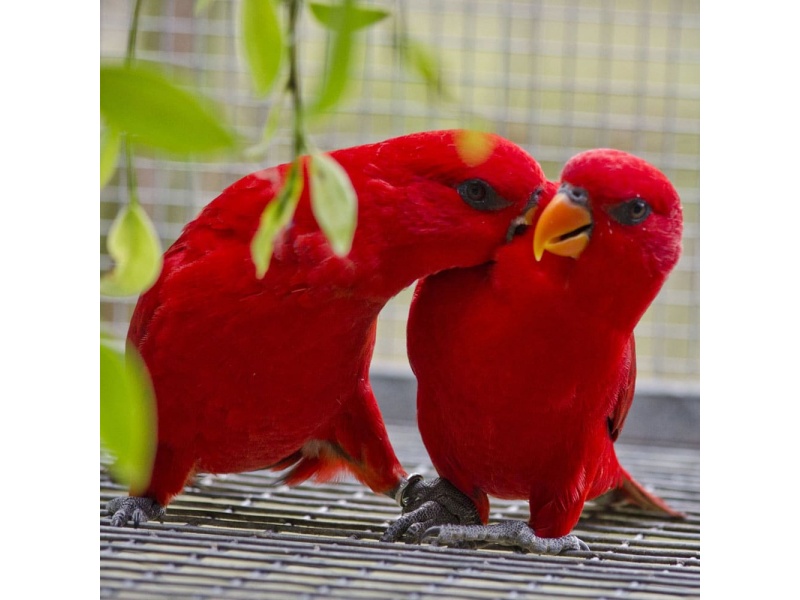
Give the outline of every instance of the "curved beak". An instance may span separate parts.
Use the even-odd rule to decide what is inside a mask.
[[[570,189],[563,185],[561,190],[556,194],[540,215],[534,234],[533,246],[535,259],[540,261],[545,251],[550,252],[559,256],[570,257],[577,259],[589,243],[593,222],[591,213],[586,202],[577,202],[571,198],[572,194]]]

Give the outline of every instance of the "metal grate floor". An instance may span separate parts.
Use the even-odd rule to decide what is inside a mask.
[[[700,598],[699,449],[626,445],[619,446],[620,460],[633,475],[688,516],[686,520],[665,520],[626,506],[602,507],[596,503],[588,504],[575,531],[593,550],[585,556],[546,557],[490,548],[473,550],[381,543],[377,539],[399,510],[393,502],[350,480],[323,485],[306,484],[293,488],[275,484],[276,476],[267,472],[200,477],[170,504],[164,522],[147,523],[138,529],[111,527],[103,509],[106,501],[125,492],[111,481],[101,463],[100,500],[101,597],[110,598],[415,598],[626,598],[635,599]],[[415,427],[390,425],[389,432],[396,451],[410,470],[434,475]],[[492,519],[528,519],[526,502],[492,500]]]

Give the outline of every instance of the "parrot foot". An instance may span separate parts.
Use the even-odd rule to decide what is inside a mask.
[[[397,492],[396,499],[403,509],[403,513],[386,531],[380,539],[385,542],[393,542],[403,539],[411,543],[420,543],[425,532],[438,525],[467,525],[480,523],[480,517],[472,500],[461,492],[446,479],[438,478],[428,481],[423,481],[422,476],[413,473]]]
[[[165,514],[165,508],[152,499],[145,497],[118,497],[109,501],[106,506],[106,510],[107,514],[111,515],[111,525],[117,527],[121,527],[132,521],[134,527],[153,519],[160,519]]]
[[[443,525],[430,528],[422,535],[422,540],[431,539],[432,545],[443,545],[461,547],[465,544],[474,544],[485,545],[491,544],[515,547],[520,550],[540,554],[554,555],[574,551],[589,551],[588,545],[574,535],[568,535],[558,538],[545,538],[536,536],[532,529],[525,523],[521,521],[504,521],[500,523],[489,525]]]

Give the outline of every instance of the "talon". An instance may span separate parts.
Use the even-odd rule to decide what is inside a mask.
[[[117,527],[121,527],[131,521],[134,527],[136,527],[153,519],[160,519],[164,516],[165,509],[151,498],[139,497],[118,497],[109,501],[106,506],[106,513],[112,516],[110,520],[112,526]]]
[[[139,509],[134,509],[132,516],[134,527],[138,527],[141,524],[147,522],[147,518],[145,514]]]
[[[409,526],[404,535],[403,538],[408,543],[420,544],[423,540],[426,530],[426,524],[422,523],[414,523]]]
[[[580,552],[586,552],[591,550],[588,545],[575,535],[567,535],[560,538],[556,538],[551,540],[552,545],[551,550],[553,554]]]
[[[570,551],[588,551],[590,547],[574,535],[569,535],[559,538],[539,538],[528,525],[520,521],[505,521],[500,523],[489,525],[448,525],[431,527],[423,533],[422,540],[431,539],[431,545],[445,545],[453,547],[475,547],[487,544],[496,544],[513,548],[518,551],[552,555]]]
[[[578,547],[575,549],[571,549],[571,551],[585,552],[589,552],[590,551],[590,547],[583,541],[579,538],[575,536],[573,536],[576,542]]]
[[[127,521],[127,517],[121,509],[112,515],[111,521],[111,525],[115,527],[120,527],[124,526]]]
[[[425,481],[418,475],[412,475],[398,487],[395,498],[403,508],[403,513],[395,522],[390,525],[382,536],[380,541],[395,542],[403,538],[408,543],[420,543],[425,537],[431,527],[439,525],[480,523],[478,512],[472,500],[461,492],[446,480],[441,478]]]
[[[545,553],[550,554],[567,554],[577,552],[587,552],[591,550],[588,545],[575,535],[567,535],[560,538],[556,538],[548,540],[550,542]]]
[[[432,538],[437,539],[441,534],[442,530],[442,526],[433,526],[435,527],[430,527],[423,532],[421,537],[421,541],[423,541]]]

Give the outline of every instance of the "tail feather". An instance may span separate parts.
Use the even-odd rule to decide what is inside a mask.
[[[686,515],[672,508],[661,498],[647,490],[626,471],[622,468],[622,476],[620,484],[615,491],[616,495],[627,501],[636,505],[645,510],[664,513],[670,516],[675,517],[685,518]]]
[[[303,457],[302,451],[298,450],[292,454],[273,464],[267,468],[273,471],[281,471],[286,469],[293,465],[302,459]]]
[[[281,477],[281,483],[293,486],[312,478],[319,483],[335,480],[346,472],[352,470],[351,464],[347,460],[338,446],[327,442],[313,441],[308,443],[301,449],[269,467],[272,471],[281,471],[292,467],[290,471]]]

